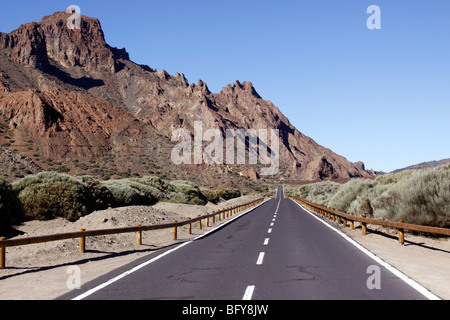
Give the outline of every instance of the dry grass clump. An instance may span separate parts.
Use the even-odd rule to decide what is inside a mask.
[[[326,182],[312,184],[308,185],[304,185],[299,188],[299,196],[309,201],[316,203],[320,205],[327,205],[332,197],[339,189],[341,185],[338,183],[330,181],[324,181]]]
[[[388,190],[378,197],[372,200],[371,204],[377,217],[395,220],[403,220],[403,222],[444,227],[450,227],[450,165],[421,171],[416,171],[395,183]]]
[[[395,221],[401,220],[407,223],[444,227],[450,227],[450,165],[445,165],[440,167],[422,170],[412,170],[380,176],[373,180],[355,179],[341,185],[331,182],[324,182],[301,186],[296,195],[309,201],[347,212],[353,212],[380,219],[387,219]]]

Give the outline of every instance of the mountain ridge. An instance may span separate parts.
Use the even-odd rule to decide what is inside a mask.
[[[390,173],[397,173],[402,171],[419,169],[424,169],[436,167],[450,163],[450,158],[446,159],[436,160],[423,162],[402,168],[394,170]]]
[[[280,174],[276,177],[269,177],[268,182],[287,178],[300,180],[331,179],[371,176],[362,163],[352,163],[343,157],[320,145],[297,130],[273,103],[262,99],[250,81],[237,82],[224,86],[220,93],[212,93],[205,82],[199,80],[197,84],[190,83],[183,74],[170,75],[166,71],[158,72],[147,65],[139,65],[131,61],[126,49],[113,48],[106,43],[104,32],[98,19],[81,16],[80,30],[67,28],[66,21],[71,15],[65,12],[57,12],[43,18],[40,22],[27,23],[8,34],[0,33],[0,109],[9,131],[14,137],[11,147],[31,158],[44,158],[64,163],[73,171],[77,171],[71,164],[74,160],[112,158],[111,163],[119,169],[139,175],[160,171],[172,178],[195,178],[202,171],[210,184],[237,183],[234,178],[226,178],[227,182],[222,181],[221,175],[228,174],[255,180],[262,179],[253,173],[258,167],[248,165],[240,166],[218,165],[209,167],[192,165],[177,167],[167,161],[173,144],[170,140],[171,134],[177,129],[183,128],[193,132],[195,121],[202,121],[206,129],[218,129],[224,132],[228,129],[278,129],[280,133]],[[148,157],[154,168],[140,165],[136,159]],[[28,143],[29,152],[17,146],[17,141],[32,141]],[[149,152],[158,149],[159,155]],[[129,152],[128,156],[119,153]]]

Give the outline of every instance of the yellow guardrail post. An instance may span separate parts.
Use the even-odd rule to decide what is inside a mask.
[[[365,235],[367,234],[367,224],[365,222],[361,222],[362,234]]]
[[[83,236],[79,238],[79,249],[80,253],[85,253],[86,243],[86,238]],[[80,229],[80,233],[81,232],[87,231],[84,229]]]
[[[173,240],[177,240],[177,227],[175,227],[177,226],[173,227]],[[175,221],[174,219],[173,223],[177,223],[176,219]]]
[[[188,234],[192,234],[192,228],[191,223],[188,223]],[[191,219],[191,217],[187,217],[187,220],[190,221]]]
[[[4,247],[0,247],[0,269],[4,269],[6,266],[6,248]],[[7,239],[4,237],[0,237],[0,241],[3,241]]]
[[[198,220],[198,227],[201,231],[202,229],[202,224],[201,220],[202,219]],[[196,216],[199,218],[202,216],[200,215]]]
[[[137,231],[136,234],[136,241],[137,245],[142,245],[142,231]],[[141,227],[143,225],[138,224],[137,227]]]
[[[347,225],[347,219],[343,217],[342,220],[343,226],[346,227]],[[344,210],[343,213],[346,213]]]
[[[354,221],[352,220],[350,220],[350,229],[353,230],[354,230]],[[354,214],[355,213],[351,213],[349,214],[353,216]]]
[[[405,244],[404,243],[404,229],[398,229],[398,240],[401,245]],[[403,223],[403,221],[398,221],[399,223]]]

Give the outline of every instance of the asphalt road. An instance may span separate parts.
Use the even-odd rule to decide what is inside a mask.
[[[282,188],[278,187],[277,198],[266,202],[230,223],[194,241],[184,243],[153,254],[82,286],[82,290],[75,290],[59,299],[114,300],[315,300],[321,299],[344,300],[371,300],[378,299],[389,300],[426,299],[426,297],[318,219],[304,210],[292,200],[284,198]]]

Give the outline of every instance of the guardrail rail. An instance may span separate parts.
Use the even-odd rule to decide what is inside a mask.
[[[361,225],[362,234],[367,234],[367,225],[371,224],[397,229],[398,231],[398,242],[403,245],[405,240],[405,230],[413,231],[437,235],[450,236],[450,228],[442,228],[419,225],[403,223],[403,221],[396,222],[376,219],[369,218],[361,216],[356,216],[352,213],[341,212],[337,210],[316,204],[297,197],[290,196],[288,197],[300,203],[309,208],[317,214],[337,222],[345,227],[349,224],[352,231],[355,227],[355,222],[359,222]]]
[[[0,269],[6,268],[6,248],[57,241],[79,238],[79,251],[84,254],[86,250],[86,238],[107,235],[130,233],[136,233],[136,243],[142,246],[142,232],[149,231],[173,228],[173,239],[177,241],[178,233],[178,228],[183,226],[188,225],[188,233],[191,234],[191,225],[196,222],[198,223],[198,228],[202,229],[203,225],[202,221],[205,220],[205,225],[210,226],[210,220],[214,224],[217,218],[219,221],[250,208],[265,200],[261,198],[237,206],[226,208],[210,214],[200,215],[195,218],[180,222],[174,220],[171,224],[167,224],[144,226],[138,225],[135,227],[130,227],[110,229],[96,230],[87,231],[83,229],[77,232],[48,235],[33,237],[9,239],[8,241],[5,237],[0,237]]]

